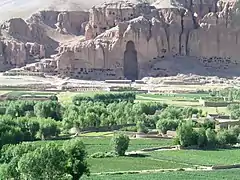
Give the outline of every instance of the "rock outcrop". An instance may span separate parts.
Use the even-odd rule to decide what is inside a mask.
[[[20,64],[27,62],[28,56],[49,57],[54,54],[55,47],[57,48],[57,53],[49,59],[38,62],[27,66],[26,69],[33,71],[40,71],[57,75],[62,75],[85,79],[137,79],[148,76],[165,76],[184,71],[184,67],[191,71],[195,67],[201,67],[205,70],[199,70],[203,73],[219,72],[223,74],[233,67],[237,73],[236,68],[239,62],[240,50],[238,11],[235,0],[162,0],[156,2],[151,5],[147,3],[134,4],[129,2],[123,1],[103,4],[92,8],[89,13],[85,12],[64,12],[46,11],[33,15],[26,23],[22,22],[23,30],[15,31],[11,30],[18,24],[5,23],[3,27],[5,33],[20,41],[17,48],[27,50],[18,57],[27,57]],[[64,41],[65,37],[68,37],[68,41]],[[80,38],[83,33],[86,36]],[[19,45],[23,42],[23,46]]]
[[[50,57],[51,55],[56,53],[56,48],[59,48],[60,43],[73,38],[84,34],[85,25],[89,17],[89,13],[84,11],[74,12],[46,11],[42,11],[35,14],[25,21],[21,18],[17,18],[11,19],[1,24],[0,29],[1,32],[0,37],[0,63],[1,65],[0,70],[3,71],[10,68],[16,67],[20,67],[32,62],[37,61],[44,58]]]

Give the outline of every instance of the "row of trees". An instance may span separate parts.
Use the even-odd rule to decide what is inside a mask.
[[[14,101],[9,103],[6,110],[4,114],[11,116],[12,118],[25,117],[29,118],[36,117],[44,119],[50,118],[58,121],[62,121],[63,128],[67,130],[73,127],[83,128],[90,127],[111,126],[116,125],[122,125],[136,123],[139,121],[145,122],[143,124],[149,128],[155,128],[158,121],[159,126],[165,124],[161,131],[166,131],[171,129],[175,129],[174,127],[177,121],[182,119],[191,117],[193,113],[202,116],[202,111],[197,109],[191,108],[185,108],[169,107],[165,104],[153,102],[151,103],[134,103],[127,101],[115,102],[106,104],[105,102],[83,101],[78,105],[70,105],[63,107],[59,102],[55,101],[33,102],[35,101]],[[115,93],[121,95],[123,93]]]
[[[83,174],[90,175],[89,166],[87,160],[87,154],[85,146],[80,139],[72,139],[72,140],[56,142],[42,143],[23,143],[16,145],[6,145],[1,149],[0,168],[0,179],[8,179],[23,180],[27,179],[36,180],[51,179],[56,180],[60,179],[65,180],[79,180]],[[113,151],[108,153],[109,155],[120,156],[124,156],[128,148],[130,140],[128,136],[123,134],[115,134],[110,141]],[[102,158],[105,156],[104,153],[99,152],[92,155],[91,157],[96,158]]]
[[[6,109],[2,114],[11,115],[9,116],[16,117],[31,117],[35,116],[36,117],[47,118],[51,118],[57,120],[61,120],[62,118],[63,107],[62,106],[59,102],[55,101],[22,101],[18,100],[20,101],[7,101],[9,102],[5,103]]]
[[[23,141],[33,141],[37,139],[43,139],[55,137],[59,135],[60,133],[60,123],[50,118],[44,119],[46,118],[39,118],[35,117],[31,118],[25,117],[13,118],[10,116],[1,116],[0,119],[0,149],[3,145],[8,144],[16,144]]]
[[[23,141],[33,141],[37,139],[49,139],[57,136],[61,133],[67,132],[73,127],[82,128],[93,127],[97,128],[101,126],[125,125],[126,124],[137,123],[137,121],[144,121],[148,124],[152,123],[155,128],[155,120],[153,121],[147,116],[154,116],[155,113],[164,109],[166,105],[158,103],[133,103],[124,101],[124,102],[106,104],[102,102],[82,102],[80,106],[70,105],[64,108],[61,104],[56,101],[35,102],[31,101],[16,101],[10,103],[6,111],[5,115],[0,116],[0,148],[5,144],[16,144]]]
[[[17,145],[9,145],[5,146],[1,151],[0,179],[4,179],[26,180],[24,179],[38,180],[51,179],[56,180],[60,179],[65,180],[79,180],[83,174],[89,175],[89,166],[86,160],[87,155],[84,144],[80,140],[74,139],[69,141],[64,142],[62,146],[55,143],[48,143],[44,145],[35,143],[25,143]]]
[[[89,127],[93,127],[108,126],[110,127],[114,125],[122,125],[136,123],[137,121],[141,121],[152,120],[147,115],[154,115],[158,111],[160,111],[167,107],[166,105],[159,103],[134,103],[123,101],[125,102],[116,102],[108,104],[101,102],[94,102],[90,101],[88,102],[82,102],[79,106],[73,105],[68,106],[65,110],[63,117],[63,126],[68,129],[72,127],[84,128]]]
[[[232,104],[228,106],[228,110],[229,110],[231,114],[231,118],[234,119],[239,119],[240,117],[240,104]]]
[[[229,129],[227,129],[216,131],[213,129],[207,128],[209,129],[199,128],[194,128],[192,123],[190,122],[183,122],[178,126],[177,131],[176,143],[184,147],[193,146],[197,146],[200,148],[204,148],[209,147],[213,148],[218,146],[222,147],[228,145],[232,145],[236,144],[239,140],[240,128],[236,126]]]
[[[169,130],[176,130],[178,126],[183,120],[191,118],[193,114],[197,115],[198,116],[202,116],[202,110],[197,109],[190,107],[186,107],[182,108],[178,107],[170,106],[166,108],[163,111],[158,114],[156,120],[157,120],[156,125],[156,127],[159,131],[160,132],[164,134]]]
[[[224,89],[212,91],[210,95],[212,96],[225,98],[225,99],[229,101],[240,100],[240,90],[235,88],[226,88]]]
[[[79,95],[74,96],[72,102],[76,105],[80,105],[82,101],[88,101],[99,102],[103,102],[107,104],[115,102],[119,102],[124,101],[131,102],[133,103],[136,98],[136,94],[132,92],[125,92],[121,93],[110,93],[96,94],[92,97]]]

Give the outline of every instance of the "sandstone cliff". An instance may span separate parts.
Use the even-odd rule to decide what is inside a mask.
[[[55,75],[60,74],[77,78],[90,79],[120,79],[118,78],[136,79],[148,76],[162,76],[171,75],[175,73],[182,72],[185,67],[186,72],[196,71],[201,67],[200,73],[205,73],[218,72],[223,74],[231,71],[240,74],[236,68],[239,62],[240,48],[238,16],[238,11],[235,0],[211,0],[207,1],[199,0],[159,0],[152,4],[145,3],[135,4],[125,1],[106,3],[94,7],[88,12],[66,12],[44,11],[34,15],[25,22],[19,19],[10,20],[2,25],[2,33],[7,42],[13,42],[16,44],[3,49],[1,62],[9,61],[18,65],[28,62],[31,56],[48,57],[52,58],[27,66],[26,69],[33,71],[41,71]],[[52,56],[57,47],[57,53]],[[84,34],[86,37],[79,37]],[[6,54],[5,49],[9,49]],[[6,60],[6,56],[11,58]],[[21,26],[22,29],[16,28]]]
[[[11,19],[1,24],[0,28],[1,32],[0,37],[0,60],[1,66],[0,70],[4,70],[13,67],[19,67],[25,65],[26,63],[33,62],[42,58],[49,57],[56,52],[56,48],[60,45],[61,42],[67,41],[76,37],[84,34],[84,22],[87,22],[89,17],[89,13],[84,11],[75,12],[73,11],[69,12],[49,11],[41,11],[41,12],[34,14],[28,19],[25,22],[22,18],[17,18]]]
[[[103,76],[103,78],[122,78],[126,77],[130,79],[141,78],[145,76],[150,76],[169,75],[169,67],[164,67],[164,62],[167,58],[170,61],[190,58],[208,69],[219,69],[224,70],[238,61],[240,47],[238,37],[239,32],[238,28],[234,28],[234,22],[232,18],[236,12],[234,8],[235,1],[225,1],[211,0],[207,1],[179,0],[161,0],[150,5],[146,3],[140,4],[134,4],[126,2],[108,3],[98,6],[92,8],[90,12],[90,18],[86,28],[85,34],[87,41],[63,45],[59,49],[59,53],[55,59],[58,63],[58,71],[65,73],[70,72],[76,76],[81,78],[88,76],[91,78]]]

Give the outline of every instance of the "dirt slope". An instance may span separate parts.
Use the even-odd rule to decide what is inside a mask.
[[[9,19],[15,17],[27,18],[28,17],[35,12],[41,10],[45,10],[49,9],[54,10],[85,10],[91,8],[91,7],[100,3],[106,2],[106,0],[93,0],[89,1],[83,0],[0,0],[0,13],[1,11],[0,22],[4,21]],[[136,1],[134,0],[129,0],[132,1]]]

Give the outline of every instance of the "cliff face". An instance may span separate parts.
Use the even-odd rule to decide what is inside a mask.
[[[236,10],[234,1],[226,1],[210,0],[205,3],[201,0],[180,0],[178,1],[165,0],[156,2],[151,6],[148,4],[139,4],[135,5],[127,2],[110,3],[95,7],[90,12],[90,19],[86,27],[85,34],[87,41],[79,42],[70,45],[64,45],[59,48],[59,52],[55,60],[59,63],[58,70],[63,73],[67,68],[73,73],[79,71],[80,77],[89,76],[92,78],[99,77],[98,68],[102,71],[103,78],[122,78],[126,77],[132,79],[140,78],[146,76],[168,75],[168,72],[162,72],[160,62],[169,59],[173,60],[187,58],[193,58],[207,68],[225,69],[232,64],[236,63],[240,54],[238,50],[240,46],[238,26],[233,19]],[[85,74],[81,72],[81,68],[92,69],[89,71],[85,71]],[[114,70],[111,72],[107,71]]]
[[[59,45],[59,44],[65,40],[67,40],[79,35],[84,34],[84,27],[81,25],[88,20],[89,13],[84,11],[76,12],[72,11],[72,12],[45,11],[44,11],[35,14],[25,21],[21,18],[17,18],[11,19],[1,24],[0,29],[1,32],[0,37],[0,70],[2,71],[10,68],[17,67],[21,67],[27,63],[36,61],[43,58],[48,57],[55,53],[56,49]]]
[[[239,63],[240,49],[239,29],[240,25],[237,20],[238,10],[234,0],[163,0],[154,2],[152,5],[146,3],[138,4],[134,4],[127,2],[106,3],[99,6],[93,7],[90,11],[88,23],[88,13],[84,12],[42,12],[31,17],[23,27],[24,30],[14,32],[14,26],[19,26],[18,24],[8,23],[3,28],[10,36],[21,41],[18,45],[19,52],[23,52],[19,49],[27,49],[20,57],[27,57],[31,54],[39,54],[47,56],[51,55],[56,47],[58,47],[58,53],[50,60],[38,63],[27,67],[28,70],[49,72],[55,74],[62,74],[78,78],[91,79],[117,79],[121,78],[136,79],[146,76],[161,76],[170,75],[179,72],[185,67],[191,70],[197,66],[204,68],[203,73],[215,70],[222,72],[234,67]],[[75,37],[73,40],[65,42],[59,40],[70,36]],[[30,43],[29,48],[26,48],[26,42],[37,42],[34,45]],[[83,32],[86,38],[78,38]],[[10,51],[15,48],[11,46]],[[20,61],[16,62],[26,62],[26,60]],[[196,64],[190,66],[193,62]]]

